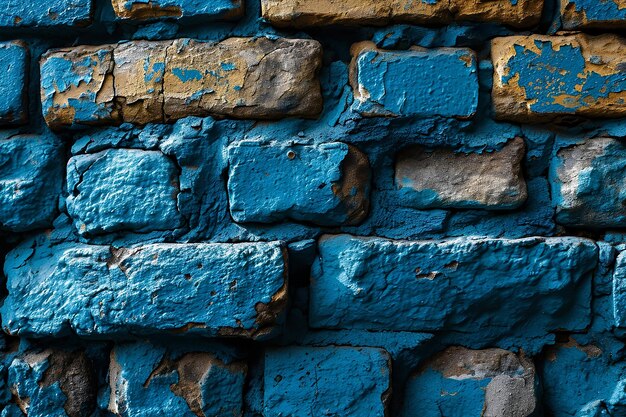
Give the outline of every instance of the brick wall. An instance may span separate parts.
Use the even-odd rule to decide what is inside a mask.
[[[625,0],[0,0],[0,257],[4,260],[0,283],[0,417],[530,417],[617,417],[626,415],[626,4]]]

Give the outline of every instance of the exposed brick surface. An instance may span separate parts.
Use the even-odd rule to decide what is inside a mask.
[[[626,127],[626,0],[0,0],[0,417],[617,417],[626,415]]]

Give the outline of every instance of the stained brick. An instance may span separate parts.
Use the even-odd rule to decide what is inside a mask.
[[[479,327],[485,338],[495,336],[503,338],[517,332],[527,338],[544,334],[554,329],[579,329],[585,327],[589,318],[591,274],[597,262],[597,248],[591,240],[572,238],[539,238],[513,239],[463,238],[440,241],[400,241],[343,235],[321,237],[319,244],[319,257],[312,270],[309,323],[315,328],[426,331],[452,331],[471,332]]]
[[[623,203],[626,199],[624,191],[626,184],[626,147],[620,140],[609,138],[594,138],[570,145],[558,150],[551,162],[550,173],[552,197],[556,207],[556,219],[558,223],[569,226],[591,228],[623,227],[626,223],[626,208]]]
[[[184,417],[209,416],[214,417],[226,417],[241,416],[243,407],[243,394],[247,371],[245,363],[233,361],[229,358],[223,358],[212,352],[204,351],[212,345],[205,343],[202,347],[172,348],[156,345],[146,342],[118,343],[111,352],[109,371],[109,392],[108,411],[117,416],[148,417],[162,415],[164,409],[169,414]]]
[[[68,350],[48,349],[42,350],[33,349],[19,354],[9,365],[7,382],[13,395],[13,402],[22,410],[20,414],[32,417],[47,417],[51,416],[66,417],[77,417],[91,414],[96,409],[97,382],[93,365],[83,350]],[[7,415],[19,415],[10,413]]]
[[[613,28],[622,28],[626,27],[626,5],[623,0],[607,0],[603,1],[591,0],[561,0],[561,19],[564,29],[594,28],[598,29]]]
[[[121,118],[114,102],[115,96],[115,88],[113,74],[114,63],[113,58],[113,46],[109,45],[101,46],[86,46],[49,51],[41,57],[41,89],[42,111],[47,124],[54,129],[84,125],[92,125],[118,123]]]
[[[495,112],[498,119],[522,122],[544,122],[568,116],[580,116],[605,118],[626,116],[626,79],[623,64],[626,48],[626,40],[613,35],[590,36],[582,35],[554,36],[533,35],[496,38],[492,42],[492,59],[494,67],[493,91],[492,95]]]
[[[408,381],[405,390],[405,401],[402,417],[430,417],[441,416],[458,417],[483,415],[496,417],[512,416],[525,417],[534,415],[539,407],[537,393],[538,382],[532,360],[522,353],[518,355],[512,352],[500,349],[474,350],[453,346],[437,354],[424,363],[420,368]]]
[[[11,125],[23,123],[27,121],[27,87],[29,55],[27,46],[23,42],[16,41],[12,42],[0,43],[0,125]]]
[[[168,49],[164,88],[164,106],[166,118],[173,120],[192,115],[221,115],[241,118],[264,119],[277,119],[291,116],[314,117],[322,110],[322,100],[317,74],[321,66],[321,45],[315,40],[285,39],[271,40],[263,37],[255,38],[231,38],[217,44],[177,39]]]

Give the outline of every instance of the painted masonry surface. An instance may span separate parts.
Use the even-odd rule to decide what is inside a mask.
[[[624,417],[626,411],[626,0],[0,0],[0,314],[0,417]]]

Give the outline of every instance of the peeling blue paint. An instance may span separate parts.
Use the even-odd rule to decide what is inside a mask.
[[[356,110],[367,115],[390,116],[438,116],[467,118],[473,116],[476,111],[478,96],[478,83],[476,59],[472,51],[466,49],[398,52],[369,50],[365,49],[355,59],[356,85],[352,85],[357,98],[355,102]]]
[[[195,69],[191,69],[173,68],[172,73],[179,78],[182,82],[197,81],[202,79],[203,77],[201,72]]]

